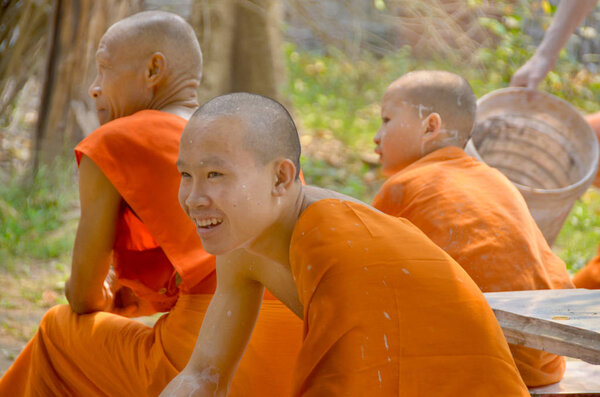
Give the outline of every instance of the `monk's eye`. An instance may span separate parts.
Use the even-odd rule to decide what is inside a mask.
[[[186,172],[180,172],[181,177],[184,178],[188,178],[192,176],[188,173]]]
[[[208,179],[212,179],[224,175],[220,173],[215,171],[211,171],[207,173],[207,177]]]

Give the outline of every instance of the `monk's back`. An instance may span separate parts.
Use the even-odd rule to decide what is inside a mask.
[[[428,155],[391,177],[384,185],[373,201],[373,206],[388,214],[408,219],[451,256],[462,266],[484,292],[557,288],[572,288],[564,263],[551,250],[528,210],[526,203],[518,191],[505,176],[498,171],[466,155],[463,150],[455,147],[446,147]]]
[[[300,298],[304,305],[305,338],[296,370],[294,387],[297,394],[308,395],[361,396],[369,395],[504,396],[527,395],[495,317],[477,286],[454,261],[408,222],[379,213],[363,205],[330,199],[318,201],[309,206],[300,217],[293,234],[290,249],[290,262]]]

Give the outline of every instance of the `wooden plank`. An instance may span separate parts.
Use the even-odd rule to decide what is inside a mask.
[[[583,360],[593,364],[600,364],[600,291],[596,290],[572,289],[570,290],[551,290],[519,291],[487,293],[485,295],[497,318],[509,343],[517,344]]]

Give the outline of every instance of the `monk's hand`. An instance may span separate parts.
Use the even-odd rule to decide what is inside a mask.
[[[532,90],[536,90],[539,85],[548,73],[554,67],[555,60],[545,55],[536,53],[523,65],[514,73],[511,79],[510,86],[515,87],[523,87]]]
[[[130,288],[121,285],[120,288],[115,291],[112,308],[111,312],[120,315],[127,317],[137,317],[149,315],[154,313],[157,311],[146,300],[136,295]]]
[[[182,372],[173,379],[161,393],[159,397],[171,397],[186,396],[200,397],[207,396],[223,396],[226,394],[217,390],[218,378],[214,379],[214,374],[206,373],[196,373],[185,367]]]

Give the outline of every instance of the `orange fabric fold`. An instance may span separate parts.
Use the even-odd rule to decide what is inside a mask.
[[[595,257],[587,263],[585,267],[578,271],[575,275],[572,280],[577,288],[600,289],[600,245],[598,251]]]
[[[130,116],[115,120],[102,126],[78,145],[75,151],[78,162],[84,154],[94,161],[117,189],[125,201],[119,213],[113,261],[120,283],[131,288],[137,296],[150,302],[156,310],[169,311],[152,328],[130,319],[113,314],[101,312],[78,316],[67,306],[57,306],[47,312],[36,334],[0,381],[0,396],[41,396],[64,395],[89,396],[156,396],[185,365],[191,355],[203,318],[216,285],[215,258],[204,251],[193,224],[179,207],[177,195],[180,176],[176,168],[179,138],[186,121],[171,114],[155,111],[142,111]],[[302,322],[280,302],[266,293],[254,334],[233,380],[231,396],[279,396],[289,394],[293,367],[301,342]],[[182,276],[180,288],[176,286],[175,269]]]
[[[481,291],[460,266],[409,222],[383,214],[363,205],[335,200],[321,200],[309,206],[300,217],[293,232],[290,249],[290,264],[304,310],[304,340],[294,372],[294,396],[396,396],[400,395],[429,396],[529,396],[528,392],[519,375],[501,330]]]
[[[143,110],[132,115],[114,120],[100,127],[76,146],[75,151],[78,164],[84,154],[88,156],[102,171],[120,193],[126,205],[121,211],[115,246],[116,261],[120,251],[128,251],[128,259],[132,258],[132,252],[160,247],[182,279],[181,290],[185,293],[196,292],[192,289],[215,269],[214,257],[204,251],[193,224],[179,206],[178,195],[180,176],[176,166],[180,136],[186,123],[185,119],[168,113],[152,110]],[[171,275],[161,280],[162,288],[167,288]],[[115,262],[116,275],[121,276],[121,263]],[[157,289],[154,301],[159,301],[161,297]]]
[[[447,147],[429,154],[397,173],[386,181],[373,201],[374,207],[388,214],[409,220],[463,267],[483,292],[521,290],[573,288],[564,262],[553,253],[531,215],[522,196],[510,181],[498,171],[467,155],[461,148]],[[565,366],[563,358],[549,353],[515,346],[511,346],[517,366],[527,385],[536,386],[554,383],[562,378]]]
[[[0,396],[53,396],[68,395],[92,397],[97,396],[157,396],[172,378],[176,376],[189,360],[205,313],[212,295],[182,295],[168,315],[163,315],[152,328],[130,319],[105,312],[101,312],[85,315],[77,315],[67,305],[55,306],[46,313],[36,334],[0,381]],[[230,396],[278,396],[289,395],[294,361],[301,343],[301,322],[291,311],[278,301],[265,300],[252,338],[233,380]]]

